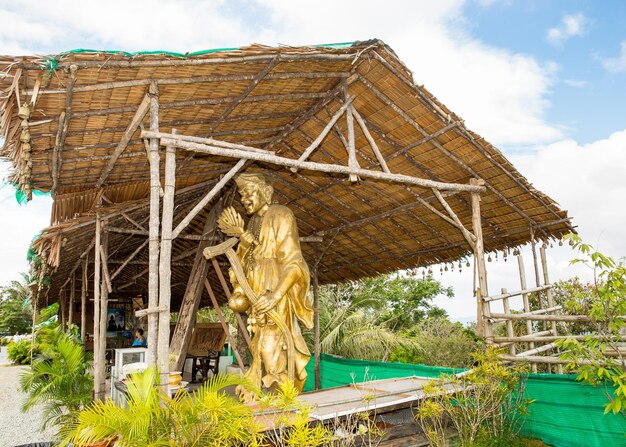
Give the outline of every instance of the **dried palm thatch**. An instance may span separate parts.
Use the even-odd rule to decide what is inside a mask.
[[[5,140],[0,155],[13,161],[13,180],[26,194],[35,189],[53,192],[52,225],[34,245],[53,271],[50,293],[57,294],[92,239],[95,211],[107,218],[109,227],[125,227],[127,232],[110,237],[110,259],[120,263],[146,240],[143,225],[148,213],[149,173],[145,142],[140,129],[149,127],[147,91],[152,82],[159,84],[159,131],[221,140],[273,151],[278,155],[298,160],[348,100],[354,107],[356,157],[349,159],[347,121],[342,116],[308,158],[314,162],[357,166],[443,182],[467,184],[472,177],[484,180],[481,208],[485,251],[504,250],[528,242],[532,233],[539,239],[556,238],[573,230],[566,213],[550,198],[533,187],[496,148],[465,127],[464,122],[422,86],[415,85],[411,73],[384,42],[375,40],[337,46],[271,48],[259,45],[190,55],[72,52],[53,57],[0,57],[0,131]],[[465,237],[449,220],[441,198],[429,188],[363,178],[353,183],[348,176],[301,170],[295,172],[263,161],[249,164],[273,178],[276,200],[294,209],[302,236],[322,237],[318,270],[321,283],[341,281],[395,270],[461,259],[471,253]],[[177,150],[177,214],[178,219],[235,163],[232,159]],[[203,224],[201,214],[174,244],[173,284],[184,284],[189,270],[180,256],[193,250]],[[470,197],[459,191],[442,194],[464,227],[472,228]],[[120,286],[136,277],[131,290],[142,289],[145,278],[136,274],[130,262],[119,276]],[[304,243],[305,256],[313,261],[313,247]],[[145,262],[146,253],[140,252],[134,263]],[[180,297],[174,286],[173,302]]]

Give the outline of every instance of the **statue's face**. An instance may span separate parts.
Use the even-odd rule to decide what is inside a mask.
[[[271,198],[267,198],[267,192],[259,185],[251,184],[240,190],[241,196],[241,202],[245,209],[247,214],[251,215],[256,213],[266,205],[269,205]]]

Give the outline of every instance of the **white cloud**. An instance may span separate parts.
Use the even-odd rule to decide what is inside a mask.
[[[511,156],[512,161],[527,178],[540,190],[559,201],[563,208],[568,209],[583,238],[593,244],[598,244],[600,249],[609,251],[612,255],[623,255],[626,251],[626,241],[623,236],[623,230],[626,225],[626,208],[622,206],[626,192],[625,171],[626,161],[626,130],[614,133],[607,138],[584,145],[580,145],[572,140],[565,140],[539,148],[535,154],[529,155]]]
[[[588,23],[588,19],[581,13],[574,14],[565,14],[562,19],[560,24],[556,27],[550,28],[547,32],[546,38],[549,43],[555,46],[559,46],[563,44],[572,37],[577,36],[581,36],[585,33],[585,28]]]
[[[621,42],[621,48],[620,55],[614,58],[608,58],[603,61],[603,66],[607,71],[612,72],[626,72],[626,41]]]
[[[557,68],[552,64],[542,64],[531,56],[488,45],[473,37],[462,14],[463,0],[428,1],[388,0],[382,8],[378,0],[347,1],[323,0],[308,3],[285,0],[242,0],[235,5],[225,1],[113,0],[105,3],[64,0],[52,2],[23,0],[0,5],[0,53],[21,54],[65,51],[75,47],[124,50],[163,49],[182,52],[217,47],[230,47],[256,42],[272,45],[279,43],[292,45],[360,40],[376,37],[385,40],[414,73],[416,82],[424,85],[452,110],[466,120],[467,126],[495,144],[547,144],[563,138],[562,130],[545,121],[544,112],[550,105],[548,98]],[[18,208],[3,197],[0,201],[0,229],[3,250],[15,241],[16,245],[2,257],[0,281],[17,276],[17,272],[25,269],[24,252],[31,238],[47,224],[50,209],[39,210],[37,202]],[[456,287],[458,298],[448,304],[474,309],[470,279]],[[546,191],[572,209],[572,216],[580,217],[568,202],[570,196],[558,189],[551,190],[546,187]],[[566,176],[568,171],[549,174],[560,177],[573,191],[577,189]],[[513,288],[516,278],[514,273],[503,287]],[[520,169],[535,172],[531,160]],[[500,271],[494,269],[493,278],[499,277]],[[468,314],[462,309],[451,314]]]
[[[563,82],[567,85],[568,85],[575,88],[585,88],[589,86],[590,84],[588,81],[575,79],[565,79]]]

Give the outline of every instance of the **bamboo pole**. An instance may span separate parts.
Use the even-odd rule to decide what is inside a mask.
[[[492,313],[492,318],[505,320],[507,319],[518,320],[551,321],[574,322],[590,322],[595,321],[593,318],[587,315],[559,315],[541,314],[530,312],[531,313],[510,314],[496,313]],[[626,321],[626,316],[619,316],[615,318]],[[545,309],[540,311],[545,312]],[[554,307],[560,307],[559,305]]]
[[[473,233],[476,238],[474,245],[474,255],[478,278],[478,286],[476,289],[476,293],[478,316],[478,330],[479,336],[485,337],[487,344],[491,344],[493,338],[491,325],[489,321],[490,315],[489,303],[484,301],[482,298],[488,296],[487,277],[484,256],[483,239],[480,210],[480,194],[472,191],[471,196]],[[469,185],[476,186],[482,186],[482,180],[472,178]]]
[[[160,206],[160,175],[159,142],[157,138],[150,138],[150,205],[149,212],[150,216],[149,225],[149,254],[148,307],[153,308],[158,307],[159,279],[158,263],[159,259],[159,234],[160,220],[159,216]],[[152,314],[148,316],[147,361],[148,365],[156,365],[157,361],[158,326],[158,315]],[[150,130],[158,133],[159,123],[159,93],[157,84],[152,82],[149,89],[150,101]]]
[[[245,63],[249,63],[253,62],[258,63],[269,61],[275,57],[275,52],[267,54],[257,54],[242,56],[231,56],[215,58],[177,58],[161,60],[128,58],[120,60],[108,60],[104,62],[102,60],[82,61],[71,62],[81,67],[95,67],[100,69],[121,68],[156,67],[171,67],[224,64]],[[355,49],[353,52],[338,54],[312,53],[282,54],[280,59],[284,62],[315,61],[347,61],[354,62],[359,56],[361,52]],[[41,70],[39,63],[31,63],[25,62],[18,65],[21,68]],[[65,68],[70,64],[66,62],[59,62],[57,69]]]
[[[103,374],[103,365],[100,364],[100,358],[99,354],[100,346],[100,339],[99,335],[100,331],[100,289],[101,259],[101,253],[99,249],[101,245],[101,221],[98,213],[96,216],[95,234],[94,267],[94,282],[93,286],[94,294],[94,324],[93,333],[94,357],[93,361],[94,379],[94,400],[101,400],[102,393],[100,387],[102,382],[101,377]]]
[[[159,306],[165,310],[158,314],[159,321],[158,332],[158,365],[161,375],[161,385],[165,387],[167,393],[169,396],[169,354],[171,287],[171,269],[172,235],[175,188],[176,153],[174,147],[166,146],[164,188],[161,227],[161,239],[159,269]]]
[[[99,338],[98,344],[99,348],[96,354],[98,358],[98,365],[100,369],[99,374],[99,382],[97,385],[97,391],[95,399],[99,401],[104,401],[106,396],[106,339],[107,323],[108,305],[109,283],[106,281],[100,281],[100,306],[99,331],[94,335]],[[100,253],[101,251],[101,260],[100,264],[102,271],[102,276],[106,278],[108,275],[107,263],[108,247],[108,234],[105,230],[101,236]]]
[[[309,145],[298,159],[300,161],[305,161],[311,154],[321,143],[341,116],[347,109],[355,98],[354,96],[347,98],[346,102],[339,108],[331,118],[322,131]],[[298,170],[295,168],[291,168],[292,172],[296,172]]]
[[[514,330],[513,323],[510,319],[506,321],[507,333],[508,337],[514,337]],[[508,298],[503,298],[503,303],[504,313],[508,314],[512,313],[511,312],[510,306]],[[511,355],[515,355],[515,345],[511,344],[509,348]],[[507,294],[507,289],[502,287],[501,291],[503,295]]]
[[[363,119],[354,106],[351,106],[351,110],[353,115],[367,140],[374,154],[380,165],[382,170],[387,173],[391,173],[388,167],[387,163],[380,150],[377,144],[368,129]]]
[[[54,149],[52,163],[52,188],[53,193],[56,192],[60,175],[62,158],[61,153],[64,146],[66,136],[69,128],[69,124],[72,116],[73,89],[77,76],[77,65],[73,64],[69,66],[69,72],[67,81],[66,92],[65,110],[59,117],[59,128],[57,132],[57,136]]]
[[[238,365],[243,373],[245,370],[243,361],[236,347],[235,341],[233,339],[230,333],[229,329],[216,298],[209,282],[205,277],[204,284],[216,312],[221,325],[232,348],[236,358]]]
[[[253,80],[256,75],[248,74],[250,75],[223,75],[201,76],[177,78],[142,79],[126,81],[121,81],[105,82],[75,87],[73,92],[78,93],[142,86],[147,86],[154,81],[161,85],[180,85],[196,83],[229,82],[236,82],[240,81]],[[267,75],[265,78],[274,80],[297,79],[343,78],[348,77],[348,73],[342,72],[281,72]],[[38,94],[51,95],[62,94],[66,92],[66,89],[40,89]],[[21,92],[29,95],[34,93],[34,89],[28,89]]]
[[[359,169],[359,165],[356,156],[355,136],[354,127],[354,120],[352,112],[352,108],[353,107],[349,106],[346,111],[346,122],[348,134],[348,167],[354,169]],[[349,179],[351,182],[355,182],[359,180],[358,176],[354,174],[349,174]],[[347,86],[344,93],[347,95]]]
[[[246,163],[246,159],[240,159],[220,180],[196,205],[175,228],[172,233],[172,238],[175,239],[180,233],[211,200],[218,194],[230,179],[236,175]],[[175,144],[169,145],[167,146],[174,146]],[[194,144],[193,142],[188,144]]]
[[[471,248],[474,249],[474,245],[476,240],[476,236],[469,232],[462,223],[456,214],[452,209],[443,196],[440,191],[436,189],[432,189],[433,193],[442,206],[446,211],[450,217],[454,222],[456,227],[460,229],[464,237],[468,243]]]
[[[547,300],[550,307],[554,307],[555,305],[554,299],[552,293],[549,277],[547,260],[545,246],[542,245],[540,249],[540,256],[542,267],[543,272],[544,286],[548,287],[546,291]],[[551,327],[552,335],[557,336],[558,334],[556,322],[551,322]],[[557,365],[557,372],[562,375],[563,369],[562,365]]]
[[[116,269],[111,276],[111,280],[115,278],[128,264],[128,263],[132,261],[139,252],[149,243],[149,239],[147,239],[136,249],[122,262],[121,266]]]
[[[509,298],[520,295],[533,293],[550,289],[553,286],[549,285],[546,285],[518,291],[502,293],[502,294],[484,298],[487,301],[494,301]]]
[[[520,282],[520,286],[521,290],[527,290],[526,276],[525,271],[524,261],[521,253],[517,255],[518,263],[518,267]],[[522,293],[523,305],[525,313],[529,313],[530,309],[529,294],[527,293]],[[527,335],[531,336],[533,332],[533,328],[531,320],[525,319],[526,323]],[[533,372],[537,372],[537,365],[532,362],[531,367]],[[531,340],[528,345],[530,349],[534,349],[535,345]]]
[[[482,192],[486,189],[481,185],[446,183],[399,174],[390,174],[382,172],[333,164],[310,162],[302,162],[293,159],[239,149],[227,149],[206,144],[194,143],[177,139],[170,134],[143,132],[142,136],[149,138],[160,137],[162,144],[175,146],[187,150],[214,155],[258,161],[289,167],[293,167],[304,170],[309,170],[329,173],[352,174],[363,177],[392,182],[404,183],[429,188],[434,188],[447,191]]]
[[[126,234],[140,236],[148,236],[150,231],[144,230],[132,229],[117,227],[108,228],[109,232],[117,233],[122,234]],[[215,236],[197,235],[179,235],[178,238],[181,239],[199,241],[205,240],[206,241],[215,241],[219,238]]]
[[[318,256],[318,248],[317,243],[313,243],[314,260],[312,272],[313,303],[314,315],[314,377],[315,389],[317,390],[321,389],[321,356],[320,333],[319,304],[319,294],[318,267],[320,259]]]
[[[494,337],[494,341],[501,343],[524,342],[531,341],[544,343],[567,339],[582,340],[589,339],[606,340],[605,336],[593,335],[562,335],[556,336],[550,335],[550,331],[542,331],[544,332],[535,333],[537,336],[526,336],[528,335],[512,337]],[[620,336],[618,337],[612,337],[612,340],[617,341],[622,341],[626,340],[626,336]],[[542,334],[548,334],[546,335],[540,335]]]
[[[71,287],[69,301],[68,312],[68,316],[67,323],[69,328],[73,324],[74,318],[75,296],[75,289],[76,283],[75,270],[71,275]]]
[[[84,345],[86,338],[86,318],[87,296],[87,280],[88,256],[86,256],[84,261],[82,265],[82,271],[81,294],[81,319],[80,328],[81,328],[80,337]]]
[[[146,115],[150,107],[150,97],[147,93],[136,110],[135,114],[128,125],[114,152],[102,172],[100,177],[96,183],[95,188],[101,188],[109,174],[113,169],[117,160],[128,145],[133,135]]]

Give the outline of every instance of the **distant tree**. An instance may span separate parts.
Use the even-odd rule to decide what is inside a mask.
[[[13,280],[7,285],[0,288],[0,334],[8,335],[19,334],[30,332],[32,325],[31,300],[31,292],[29,287],[30,279],[27,274],[21,273],[21,280]]]
[[[473,362],[472,353],[481,350],[483,345],[472,328],[468,328],[457,322],[452,322],[444,317],[433,317],[420,322],[412,328],[403,333],[415,340],[420,349],[400,347],[391,354],[390,360],[406,363],[422,363],[427,365],[462,368],[471,366]]]
[[[553,283],[552,292],[555,304],[562,306],[568,313],[582,315],[588,315],[591,310],[590,306],[593,301],[597,300],[597,291],[596,286],[592,283],[584,283],[577,277],[559,281]],[[594,331],[594,325],[587,322],[573,322],[571,323],[559,323],[563,330],[559,333],[565,333],[573,335],[581,335],[588,334]]]
[[[320,288],[320,308],[321,348],[323,352],[351,358],[382,361],[387,361],[392,352],[399,348],[404,348],[411,351],[420,349],[416,340],[402,332],[407,328],[431,315],[441,316],[446,314],[444,310],[432,304],[432,300],[440,294],[452,297],[452,289],[444,287],[431,277],[420,279],[406,275],[391,274],[340,284],[324,286]]]

